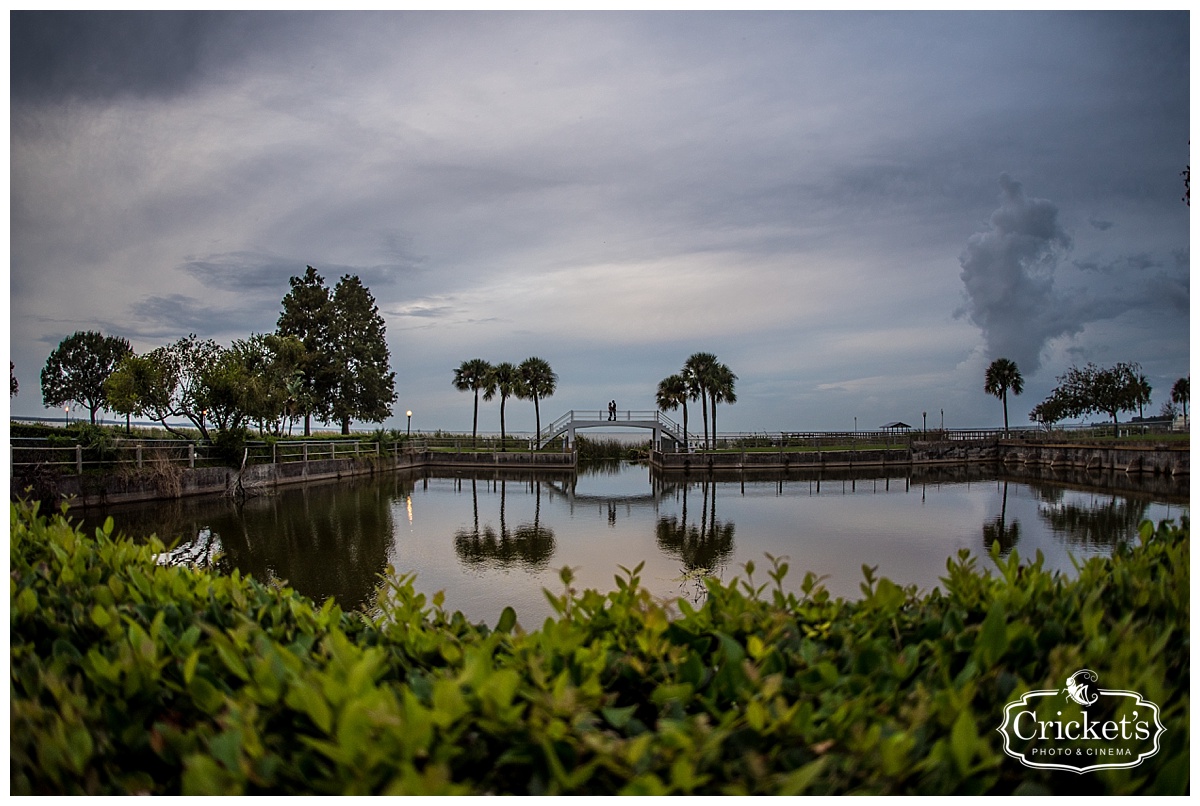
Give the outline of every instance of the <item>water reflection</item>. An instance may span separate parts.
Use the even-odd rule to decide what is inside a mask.
[[[380,576],[390,564],[400,573],[414,572],[422,592],[446,591],[447,604],[474,619],[494,620],[506,604],[516,607],[520,618],[546,612],[541,588],[557,588],[557,569],[567,565],[577,570],[576,586],[609,589],[620,568],[645,564],[642,580],[660,596],[702,598],[705,577],[731,578],[747,560],[762,562],[764,554],[789,558],[796,587],[808,569],[828,578],[833,595],[858,596],[861,564],[874,565],[897,582],[932,589],[944,571],[946,559],[963,547],[985,554],[996,541],[1005,555],[1015,548],[1025,557],[1042,550],[1053,567],[1071,573],[1070,552],[1080,557],[1104,553],[1118,542],[1133,537],[1141,520],[1187,515],[1186,487],[1168,493],[1104,489],[1090,476],[1072,480],[1059,473],[1021,477],[977,467],[911,468],[665,475],[626,463],[573,473],[517,471],[399,474],[284,489],[237,504],[221,497],[87,511],[82,517],[88,529],[112,515],[121,531],[136,536],[154,533],[180,542],[171,555],[178,562],[211,563],[225,572],[236,568],[261,580],[283,580],[318,603],[332,596],[346,609],[373,604]],[[1160,478],[1125,484],[1165,485]]]
[[[1064,537],[1069,544],[1075,546],[1111,546],[1136,534],[1138,526],[1147,518],[1149,502],[1120,498],[1115,495],[1093,501],[1087,507],[1076,503],[1065,503],[1060,499],[1044,503],[1038,513],[1056,533]]]
[[[708,577],[720,577],[734,552],[734,523],[717,520],[717,484],[711,480],[700,481],[702,500],[698,524],[694,518],[689,519],[688,505],[689,483],[681,486],[681,515],[660,516],[655,525],[655,537],[658,548],[669,556],[676,557],[682,562],[681,577],[682,587],[691,589],[684,594],[696,602],[704,595],[703,580]]]
[[[356,608],[373,602],[380,575],[386,572],[394,525],[390,502],[411,492],[412,480],[396,477],[386,486],[367,479],[286,488],[270,495],[251,498],[241,505],[224,498],[194,499],[160,503],[150,507],[122,507],[99,513],[87,513],[84,523],[102,523],[103,517],[111,513],[121,533],[141,537],[156,534],[165,544],[176,544],[162,561],[206,565],[227,573],[237,569],[264,582],[284,582],[302,594],[321,602],[332,596],[345,608]]]
[[[520,524],[512,532],[507,527],[506,505],[508,480],[500,480],[499,532],[489,524],[480,528],[478,479],[471,478],[472,528],[456,530],[454,538],[455,551],[466,566],[507,567],[517,565],[533,570],[545,569],[555,551],[554,531],[541,525],[541,506],[542,480],[528,482],[533,491],[535,504],[533,521]]]
[[[983,545],[985,552],[990,552],[993,545],[998,543],[1001,556],[1007,556],[1017,544],[1020,538],[1020,522],[1015,520],[1012,524],[1007,523],[1008,481],[1002,481],[1001,506],[999,515],[993,520],[983,525]]]

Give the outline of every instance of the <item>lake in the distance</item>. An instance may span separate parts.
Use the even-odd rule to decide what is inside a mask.
[[[390,564],[399,573],[415,572],[417,589],[430,594],[444,589],[446,610],[461,610],[468,619],[494,624],[506,604],[514,607],[524,628],[537,628],[552,611],[541,589],[561,592],[560,568],[575,569],[574,588],[614,589],[614,576],[643,562],[642,584],[657,596],[699,598],[699,578],[708,573],[725,580],[744,575],[744,563],[754,561],[758,583],[768,582],[766,554],[787,558],[791,570],[785,584],[797,592],[807,569],[826,576],[825,585],[835,596],[858,597],[864,563],[900,584],[933,589],[945,573],[947,559],[968,548],[987,567],[987,547],[994,541],[1030,560],[1040,549],[1047,567],[1073,574],[1072,559],[1107,554],[1120,541],[1135,539],[1140,521],[1179,520],[1189,512],[1186,484],[1178,491],[1157,485],[1115,493],[1077,481],[1001,479],[990,471],[969,469],[826,472],[819,477],[797,473],[718,476],[663,477],[641,464],[616,463],[566,472],[406,472],[284,489],[248,499],[242,506],[223,498],[188,499],[76,513],[90,529],[111,513],[119,530],[138,537],[155,532],[166,542],[179,538],[176,557],[208,558],[220,553],[219,569],[237,568],[261,580],[280,579],[319,603],[332,595],[346,609],[373,604],[380,576]]]

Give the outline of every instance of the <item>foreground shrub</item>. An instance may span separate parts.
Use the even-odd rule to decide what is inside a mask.
[[[949,562],[943,588],[923,596],[866,572],[861,601],[833,600],[809,574],[800,598],[781,589],[786,564],[773,562],[766,585],[753,577],[711,587],[699,610],[681,601],[675,613],[639,586],[637,568],[618,579],[611,594],[567,590],[550,598],[558,616],[524,633],[509,608],[493,628],[469,622],[414,591],[410,576],[388,583],[376,615],[342,611],[331,601],[320,608],[284,587],[154,562],[160,548],[113,536],[112,523],[86,536],[65,519],[16,503],[11,508],[11,790],[14,794],[413,793],[531,794],[682,793],[1183,793],[1189,788],[1189,529],[1144,524],[1140,544],[1085,563],[1072,581],[1009,556],[988,576],[964,553]],[[1058,688],[1081,667],[1097,671],[1107,686],[1138,691],[1162,708],[1162,748],[1138,767],[1081,774],[1028,769],[1003,753],[997,730],[1005,703],[1032,689]]]

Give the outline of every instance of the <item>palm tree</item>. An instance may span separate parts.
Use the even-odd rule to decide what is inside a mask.
[[[533,399],[535,407],[536,430],[535,442],[540,449],[540,414],[539,399],[552,396],[555,391],[558,378],[547,361],[538,357],[530,357],[521,363],[518,369],[522,385],[522,396]]]
[[[1136,401],[1139,413],[1139,418],[1144,419],[1144,406],[1149,404],[1151,400],[1152,387],[1143,373],[1138,373],[1136,380],[1136,391],[1137,397]]]
[[[716,448],[717,438],[717,404],[721,402],[736,403],[735,385],[737,377],[726,364],[719,364],[713,369],[709,391],[711,400],[712,432],[713,447]]]
[[[484,390],[484,401],[490,401],[498,392],[501,397],[500,419],[501,425],[501,450],[506,451],[505,441],[506,437],[505,424],[505,405],[507,398],[514,395],[519,396],[522,389],[521,378],[517,367],[509,362],[503,362],[492,367],[488,373]]]
[[[706,450],[709,444],[708,429],[708,392],[712,384],[714,370],[718,363],[716,356],[706,352],[698,352],[689,357],[685,362],[682,373],[687,383],[689,395],[691,399],[699,398],[702,403],[702,419],[704,426],[704,443]]]
[[[689,395],[687,383],[682,374],[673,374],[660,381],[656,394],[656,400],[659,411],[670,411],[682,406],[683,414],[684,449],[688,451],[688,419],[687,402]]]
[[[1009,423],[1007,407],[1007,392],[1011,389],[1015,395],[1020,395],[1023,390],[1023,379],[1017,366],[1014,362],[1006,358],[997,358],[989,366],[986,371],[984,388],[987,393],[1001,399],[1003,404],[1005,434],[1008,435]]]
[[[1171,398],[1172,402],[1182,405],[1184,416],[1184,420],[1185,428],[1187,425],[1187,408],[1190,396],[1190,376],[1186,378],[1179,378],[1172,387],[1171,394]]]
[[[474,446],[477,436],[479,394],[481,390],[486,391],[486,385],[491,366],[488,362],[482,359],[472,359],[463,362],[454,372],[453,384],[459,391],[472,391],[474,395],[474,409],[472,439]]]

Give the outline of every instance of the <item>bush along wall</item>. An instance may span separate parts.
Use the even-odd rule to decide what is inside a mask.
[[[405,793],[536,794],[679,793],[1185,793],[1189,787],[1189,534],[1187,525],[1144,525],[1136,544],[1083,564],[1072,581],[1011,555],[983,572],[965,552],[948,562],[942,587],[925,595],[865,572],[861,601],[832,599],[809,574],[799,597],[781,590],[787,564],[775,560],[729,584],[712,583],[703,607],[660,603],[639,585],[637,568],[617,577],[613,592],[574,591],[564,570],[564,593],[548,594],[558,615],[526,633],[508,608],[493,626],[474,624],[414,591],[411,576],[389,581],[375,613],[343,612],[332,601],[319,608],[284,586],[155,563],[160,544],[139,545],[105,528],[85,536],[65,518],[18,503],[11,506],[10,668],[11,789],[12,793]],[[1162,709],[1158,751],[1135,767],[1081,772],[1029,768],[1005,753],[999,731],[1005,705],[1028,691],[1058,689],[1080,668],[1094,671],[1104,688],[1136,691]]]

